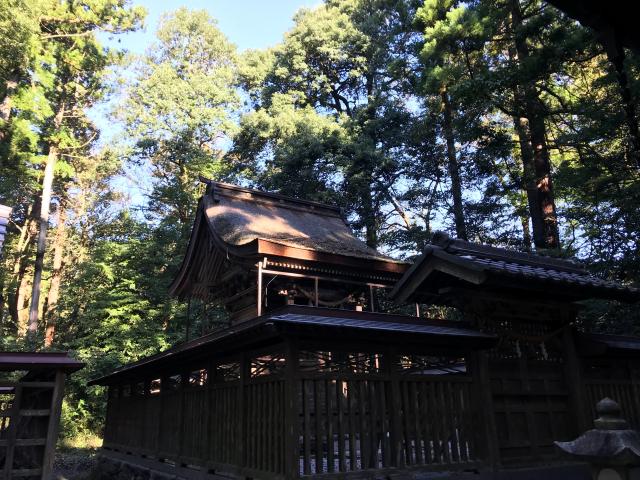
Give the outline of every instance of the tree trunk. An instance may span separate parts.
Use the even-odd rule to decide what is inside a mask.
[[[542,211],[539,207],[538,196],[538,192],[535,179],[535,170],[533,150],[529,141],[528,122],[527,118],[521,116],[513,119],[515,129],[518,139],[521,154],[521,158],[523,170],[523,177],[522,186],[525,191],[527,199],[529,215],[531,219],[533,234],[540,234],[543,230],[543,222]],[[528,218],[523,218],[523,239],[529,251],[532,241],[531,234],[529,229]],[[536,245],[543,241],[542,237],[535,241]],[[517,102],[520,102],[521,97],[516,93]]]
[[[369,190],[362,192],[361,200],[363,204],[362,213],[362,219],[365,229],[365,240],[367,245],[372,248],[377,248],[378,243],[377,213],[375,210],[373,204],[373,196],[370,189]],[[368,185],[371,185],[370,181]]]
[[[18,282],[16,290],[14,306],[12,310],[12,316],[15,322],[17,334],[21,337],[25,335],[27,328],[28,315],[27,304],[28,306],[27,297],[29,282],[29,262],[25,261],[21,262],[20,269],[18,273]]]
[[[28,273],[30,265],[30,253],[32,242],[37,232],[36,222],[33,217],[33,212],[40,208],[38,196],[28,210],[25,222],[22,228],[20,236],[15,253],[16,257],[13,268],[14,285],[16,285],[15,291],[10,302],[9,308],[10,314],[14,323],[16,334],[21,337],[26,333],[27,321],[27,294],[29,283],[28,284],[29,277]]]
[[[453,199],[453,209],[456,235],[459,239],[468,240],[465,222],[462,195],[462,188],[459,170],[459,165],[456,153],[455,141],[455,137],[453,129],[453,114],[450,99],[445,85],[441,90],[441,98],[443,114],[443,126],[447,149],[448,167],[448,171],[451,181],[451,191]]]
[[[0,143],[4,140],[7,134],[6,125],[10,118],[12,103],[12,95],[17,87],[18,85],[18,78],[15,74],[6,79],[5,91],[5,95],[0,104]]]
[[[62,276],[62,272],[64,249],[66,241],[66,210],[65,206],[62,202],[58,208],[56,232],[54,240],[54,250],[53,267],[50,286],[44,311],[44,316],[47,322],[46,327],[44,345],[46,347],[51,347],[54,338],[57,321],[57,306]]]
[[[50,207],[55,168],[58,158],[59,152],[57,144],[52,142],[49,146],[49,150],[45,167],[42,188],[39,221],[39,228],[32,289],[31,306],[29,313],[28,334],[28,340],[32,347],[35,347],[38,325],[40,296],[42,284],[42,277],[49,219]],[[60,127],[64,113],[64,107],[62,104],[56,113],[54,120],[54,131]]]
[[[533,155],[534,177],[536,189],[536,206],[531,211],[531,219],[542,217],[541,225],[533,222],[535,248],[548,249],[556,249],[560,247],[558,224],[552,184],[550,155],[546,141],[546,131],[544,106],[538,95],[534,85],[529,81],[523,85],[524,104],[529,130],[529,137]],[[511,0],[512,27],[514,35],[516,51],[520,62],[524,62],[529,56],[525,38],[521,35],[522,17],[519,0]]]

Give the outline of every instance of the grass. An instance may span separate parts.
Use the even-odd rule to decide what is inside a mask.
[[[58,451],[67,453],[70,452],[79,453],[82,451],[88,451],[90,454],[102,446],[103,440],[101,437],[92,433],[87,433],[85,434],[80,434],[76,436],[68,438],[63,438],[57,443]]]

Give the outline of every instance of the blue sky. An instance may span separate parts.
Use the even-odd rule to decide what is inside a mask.
[[[128,51],[135,54],[142,54],[154,42],[156,29],[161,16],[184,6],[191,9],[206,9],[218,22],[219,29],[241,50],[266,48],[274,45],[281,41],[285,32],[293,26],[292,18],[299,9],[305,7],[314,7],[320,5],[321,0],[194,0],[190,1],[148,0],[132,0],[130,4],[144,6],[148,11],[144,28],[135,32],[117,35],[101,34],[101,40],[104,45]],[[89,114],[101,131],[101,143],[108,143],[119,134],[119,128],[108,117],[114,98],[107,102],[94,106]]]
[[[284,33],[293,25],[292,18],[296,11],[303,7],[313,7],[320,4],[322,0],[195,0],[189,1],[147,0],[137,1],[133,0],[131,4],[144,6],[148,12],[144,30],[115,37],[108,44],[117,42],[122,47],[134,53],[143,53],[147,46],[153,41],[154,33],[161,15],[166,12],[170,12],[180,7],[185,6],[191,9],[206,9],[219,23],[219,27],[236,46],[241,50],[252,48],[262,48],[274,45],[280,41]]]

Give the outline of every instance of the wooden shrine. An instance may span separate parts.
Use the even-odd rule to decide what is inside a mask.
[[[108,386],[108,404],[103,455],[122,456],[128,461],[185,478],[293,479],[310,477],[343,478],[373,478],[405,472],[458,471],[479,472],[552,463],[558,459],[552,442],[574,439],[593,415],[590,409],[603,395],[616,399],[631,422],[639,420],[640,339],[577,333],[574,324],[580,299],[599,298],[638,301],[640,292],[592,277],[576,263],[474,244],[436,235],[424,254],[411,265],[380,254],[354,237],[337,208],[209,181],[207,191],[199,205],[186,258],[170,292],[179,298],[218,302],[226,306],[231,321],[227,327],[125,366],[91,383]],[[381,313],[381,290],[400,307],[409,303],[449,305],[461,313],[459,321],[436,321],[418,316]]]

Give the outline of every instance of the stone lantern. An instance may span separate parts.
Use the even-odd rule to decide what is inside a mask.
[[[588,462],[591,466],[593,480],[640,480],[640,432],[631,429],[627,421],[621,417],[621,412],[619,404],[610,398],[606,398],[597,403],[596,410],[599,416],[594,422],[595,427],[574,440],[567,442],[555,442],[556,446],[574,459]]]

